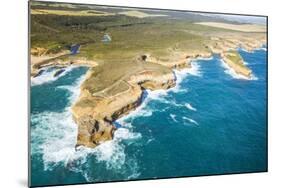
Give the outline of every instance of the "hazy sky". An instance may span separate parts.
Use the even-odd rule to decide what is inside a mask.
[[[262,24],[266,24],[266,17],[258,16],[249,16],[231,15],[215,14],[204,14],[210,16],[221,17],[231,21],[236,21],[244,23],[249,23]]]

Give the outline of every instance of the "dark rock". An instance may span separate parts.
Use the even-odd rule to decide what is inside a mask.
[[[60,69],[56,71],[53,76],[56,77],[63,73],[65,70],[66,69]]]

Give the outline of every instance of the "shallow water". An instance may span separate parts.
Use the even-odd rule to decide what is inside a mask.
[[[64,184],[111,181],[129,179],[138,179],[204,175],[213,174],[267,171],[267,166],[266,81],[266,50],[260,49],[251,54],[244,51],[239,51],[242,56],[254,73],[254,79],[246,80],[234,74],[224,66],[218,56],[205,60],[194,61],[192,70],[175,71],[177,78],[177,86],[167,91],[162,90],[156,91],[148,91],[146,96],[141,106],[127,116],[115,122],[122,125],[115,133],[115,138],[93,149],[81,148],[77,151],[74,150],[77,131],[77,125],[73,122],[69,108],[79,94],[79,86],[87,69],[74,67],[55,80],[45,79],[49,81],[33,85],[31,89],[31,178],[32,185]]]

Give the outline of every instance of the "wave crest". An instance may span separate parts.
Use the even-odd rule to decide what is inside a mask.
[[[183,105],[190,110],[195,111],[197,111],[197,109],[193,107],[190,103],[187,103]]]
[[[187,121],[196,125],[198,125],[200,124],[196,121],[192,119],[187,117],[183,117],[184,120],[188,120]]]
[[[123,126],[115,131],[113,140],[105,142],[94,148],[79,147],[75,149],[77,134],[77,126],[73,120],[70,107],[72,101],[75,101],[79,95],[80,89],[79,90],[80,85],[84,79],[84,75],[72,85],[62,86],[58,86],[59,89],[64,89],[71,93],[69,100],[70,102],[63,112],[44,112],[36,114],[31,114],[31,155],[36,156],[42,156],[42,159],[44,170],[52,170],[56,167],[62,165],[76,172],[80,172],[85,177],[87,181],[96,181],[95,177],[90,176],[92,175],[87,163],[89,159],[94,159],[99,162],[102,162],[108,170],[124,171],[129,169],[130,177],[127,178],[135,177],[139,175],[137,171],[137,163],[134,159],[126,157],[124,141],[129,142],[133,140],[141,138],[141,134],[133,132],[129,123]]]
[[[56,81],[56,80],[65,75],[72,70],[75,66],[68,66],[67,68],[63,68],[65,69],[62,73],[57,76],[54,76],[54,75],[57,70],[52,67],[40,69],[44,71],[42,74],[36,77],[32,77],[31,80],[31,86],[41,85],[42,84]]]

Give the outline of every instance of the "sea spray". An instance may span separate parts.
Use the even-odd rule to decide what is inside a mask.
[[[188,75],[201,77],[202,75],[202,71],[201,73],[199,62],[195,60],[191,62],[191,68],[187,68],[180,70],[174,70],[174,72],[176,79],[176,86],[166,91],[168,92],[172,92],[176,93],[181,92],[187,92],[188,90],[189,89],[180,87],[181,82],[185,79]]]
[[[81,76],[76,82],[71,85],[64,85],[56,86],[57,89],[63,89],[70,93],[68,100],[69,102],[66,108],[61,112],[44,112],[37,114],[32,114],[31,119],[33,125],[32,130],[31,141],[33,148],[31,152],[33,156],[38,154],[42,155],[42,157],[45,170],[52,170],[58,166],[62,165],[72,170],[73,171],[81,173],[88,181],[94,181],[94,180],[89,171],[81,169],[88,165],[87,162],[92,156],[98,163],[104,163],[107,170],[125,171],[124,165],[131,161],[129,166],[127,166],[132,172],[128,179],[137,177],[139,175],[137,162],[132,158],[126,157],[125,151],[126,145],[122,142],[139,139],[142,137],[141,134],[133,131],[131,123],[124,120],[129,118],[133,118],[137,116],[148,117],[152,115],[154,110],[147,108],[147,103],[152,100],[165,101],[165,98],[172,89],[167,90],[145,91],[147,96],[143,99],[142,104],[134,111],[128,115],[117,120],[122,126],[115,131],[113,140],[107,141],[94,148],[78,147],[80,148],[75,149],[77,134],[77,126],[72,118],[71,109],[72,103],[77,100],[80,92],[79,88],[84,79],[85,76]],[[192,62],[192,68],[181,71],[176,71],[177,81],[177,87],[180,88],[180,84],[187,75],[201,76],[200,68],[197,62]],[[59,78],[64,76],[74,68],[71,67],[55,78],[52,77],[53,72],[49,70],[45,76],[45,78],[39,76],[36,81],[32,80],[34,85],[38,85],[49,82],[52,82]],[[173,104],[178,107],[182,106],[174,101]]]
[[[197,111],[197,109],[193,107],[190,103],[187,103],[183,105],[190,110],[195,111]]]
[[[67,89],[67,91],[71,93],[68,100],[69,102],[67,106],[63,112],[48,112],[48,111],[37,114],[31,114],[31,121],[32,125],[31,134],[31,141],[32,145],[35,150],[31,150],[31,154],[41,153],[43,157],[44,165],[45,170],[53,167],[62,162],[66,165],[69,160],[74,160],[80,156],[75,155],[75,148],[77,133],[77,126],[73,121],[70,107],[73,101],[74,101],[78,98],[80,90],[79,88],[84,79],[84,76],[80,76],[71,86],[58,86],[59,89]]]
[[[201,77],[202,73],[200,69],[200,66],[198,61],[192,61],[191,66],[191,68],[186,68],[182,70],[174,70],[174,73],[176,77],[176,86],[167,90],[161,89],[153,91],[149,90],[148,89],[144,91],[144,96],[141,102],[141,105],[139,106],[133,111],[129,114],[117,120],[117,122],[121,125],[127,121],[136,117],[147,117],[152,115],[153,111],[157,111],[157,109],[153,109],[153,110],[146,105],[152,100],[174,105],[180,107],[185,105],[181,104],[177,104],[176,101],[172,100],[168,100],[165,98],[169,93],[170,92],[176,93],[181,92],[188,92],[188,88],[181,88],[180,83],[189,75]],[[189,109],[196,111],[196,109],[192,107]]]
[[[122,126],[116,130],[114,140],[106,142],[93,149],[82,147],[72,150],[76,140],[76,124],[67,126],[74,128],[74,132],[66,131],[71,141],[73,135],[73,140],[68,143],[71,149],[60,153],[59,158],[49,158],[49,161],[61,159],[62,161],[55,165],[51,161],[44,172],[42,168],[42,163],[46,163],[41,156],[44,143],[49,139],[50,144],[55,136],[63,141],[68,142],[65,138],[66,134],[60,135],[61,131],[65,131],[64,125],[57,126],[56,121],[50,120],[53,118],[61,120],[70,114],[64,113],[67,109],[55,113],[45,110],[44,118],[38,116],[34,113],[31,118],[37,117],[37,123],[32,123],[31,129],[42,127],[38,135],[32,135],[32,178],[35,183],[48,179],[45,183],[70,182],[77,183],[114,181],[139,178],[144,179],[150,177],[167,177],[167,175],[180,176],[184,175],[193,176],[217,169],[218,174],[235,170],[244,171],[253,171],[266,169],[266,159],[262,158],[266,155],[265,135],[266,125],[265,106],[266,96],[264,90],[266,84],[265,80],[266,57],[261,57],[266,54],[262,51],[257,51],[253,54],[242,54],[260,80],[253,82],[241,83],[234,79],[229,79],[221,67],[217,58],[207,63],[200,64],[200,71],[204,72],[204,78],[192,75],[185,77],[179,85],[180,92],[172,92],[171,89],[155,93],[150,90],[141,105],[144,115],[135,113],[135,117],[128,118],[132,113],[117,120],[121,122]],[[56,86],[57,91],[70,92],[72,85]],[[169,114],[175,114],[178,122],[171,121]],[[49,121],[48,126],[41,126],[42,120]],[[227,167],[227,169],[218,169],[217,164]],[[238,157],[242,158],[238,163],[232,161]],[[69,106],[75,101],[69,97]],[[196,111],[189,109],[187,104],[191,105]],[[222,158],[217,157],[218,153],[223,156],[230,156]],[[60,84],[66,81],[62,76]],[[49,88],[57,82],[46,85]],[[38,142],[36,148],[33,141]],[[230,95],[234,92],[240,95]],[[251,147],[257,144],[261,147]],[[37,89],[44,86],[33,87]],[[219,105],[222,100],[224,105]],[[238,122],[232,125],[232,121]],[[48,134],[54,134],[50,138]],[[259,57],[255,58],[256,52]],[[63,154],[69,152],[68,156]],[[240,118],[233,118],[234,115]],[[79,89],[75,92],[79,94]],[[122,122],[122,118],[127,120]],[[201,126],[196,126],[196,122]],[[206,155],[201,155],[203,151]],[[44,160],[48,158],[46,154]],[[182,92],[184,88],[186,92]]]
[[[113,140],[106,142],[94,148],[78,147],[80,148],[75,149],[77,134],[77,126],[73,120],[71,110],[72,103],[76,101],[79,96],[80,90],[80,86],[86,76],[81,76],[71,85],[64,85],[56,86],[57,89],[63,89],[70,93],[68,100],[68,104],[62,112],[51,112],[47,111],[35,114],[31,114],[31,155],[41,155],[43,160],[44,170],[52,170],[57,167],[62,165],[72,170],[73,171],[81,173],[86,179],[90,180],[89,171],[80,169],[88,165],[87,162],[90,156],[96,159],[96,161],[104,163],[107,169],[117,170],[121,170],[125,171],[124,164],[128,162],[126,158],[125,150],[125,146],[121,141],[128,141],[141,138],[140,133],[133,132],[128,124],[115,131],[114,138]],[[136,177],[138,173],[136,170],[137,162],[130,158],[132,166],[126,166],[132,171],[131,176]]]
[[[62,73],[57,76],[54,76],[54,75],[57,70],[57,69],[53,67],[49,67],[41,69],[43,72],[42,74],[36,77],[32,77],[31,80],[31,86],[41,85],[41,84],[53,82],[64,76],[74,68],[77,66],[68,66],[67,68],[63,68],[65,69]]]

